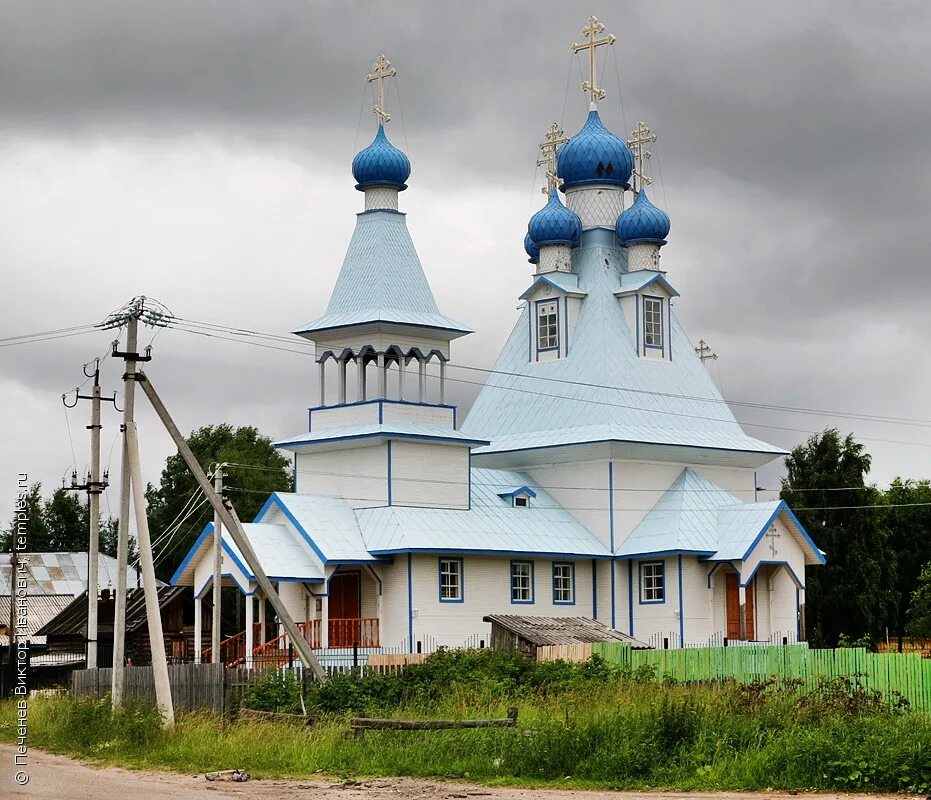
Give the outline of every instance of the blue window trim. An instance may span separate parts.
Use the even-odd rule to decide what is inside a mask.
[[[576,604],[576,567],[575,562],[569,561],[554,561],[552,565],[553,591],[553,605],[559,605],[572,606]],[[556,566],[568,566],[570,569],[570,586],[571,600],[556,600]]]
[[[642,355],[640,343],[641,339],[640,324],[640,303],[641,301],[639,293],[634,297],[635,311],[635,320],[636,334],[637,354],[639,358]]]
[[[568,319],[568,296],[564,296],[564,317],[563,321],[564,331],[565,355],[568,356],[569,352],[569,342]]]
[[[651,300],[655,300],[659,302],[660,314],[660,332],[662,340],[660,345],[653,345],[647,344],[647,340],[645,326],[643,333],[644,349],[658,349],[665,353],[665,342],[666,336],[664,328],[664,322],[665,316],[663,306],[663,297],[648,295],[642,295],[642,301]],[[646,310],[644,306],[643,321],[644,319],[644,327],[646,323]]]
[[[528,363],[533,361],[533,316],[533,309],[532,304],[528,299],[527,304],[528,328]]]
[[[438,598],[440,603],[464,603],[464,559],[460,557],[447,557],[443,556],[438,558]],[[459,566],[459,589],[460,593],[458,599],[447,598],[443,598],[442,593],[442,564],[445,562],[458,562]]]
[[[511,604],[522,605],[531,605],[535,603],[535,563],[531,560],[511,560],[509,572],[509,591],[511,600]],[[529,565],[530,569],[530,600],[514,600],[514,587],[513,583],[514,577],[514,566],[523,564]]]
[[[652,605],[665,604],[668,593],[666,587],[666,565],[665,560],[650,560],[646,561],[638,561],[638,599],[640,605]],[[660,565],[662,570],[661,572],[663,581],[663,600],[644,600],[643,593],[643,567],[651,565]]]
[[[560,311],[558,298],[552,298],[534,301],[534,326],[537,360],[539,360],[539,354],[545,352],[559,351],[560,347],[560,319],[559,321]],[[539,321],[539,306],[544,303],[550,303],[554,304],[556,313],[556,345],[551,347],[543,348],[539,347],[540,338]]]

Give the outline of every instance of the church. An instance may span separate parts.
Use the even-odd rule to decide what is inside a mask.
[[[671,220],[648,196],[647,147],[656,137],[642,121],[627,140],[607,129],[597,108],[605,93],[596,83],[597,48],[615,41],[593,17],[572,49],[588,58],[590,111],[568,139],[554,122],[540,146],[547,182],[544,205],[530,218],[523,244],[531,265],[519,317],[465,420],[448,400],[447,373],[453,342],[473,331],[438,307],[399,206],[411,172],[409,158],[388,139],[383,86],[396,69],[381,55],[367,78],[377,88],[375,139],[352,160],[352,175],[364,202],[325,313],[293,331],[314,344],[320,395],[308,412],[306,429],[275,443],[294,456],[294,491],[273,494],[245,531],[264,568],[313,647],[397,648],[407,652],[478,644],[488,639],[487,614],[589,617],[656,647],[714,646],[736,641],[793,642],[804,639],[805,570],[826,560],[785,501],[757,502],[755,470],[786,453],[743,432],[674,313],[680,296],[661,259]],[[266,603],[256,603],[257,584],[231,538],[220,536],[223,581],[246,595],[246,653],[252,653]],[[193,588],[199,610],[213,577],[213,527],[207,526],[171,580]]]

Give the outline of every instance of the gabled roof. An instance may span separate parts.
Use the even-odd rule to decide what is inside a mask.
[[[323,564],[334,562],[339,563],[377,560],[368,551],[351,505],[346,500],[332,496],[275,492],[256,516],[257,522],[269,517],[275,509],[280,510]]]
[[[638,358],[634,336],[616,293],[622,290],[621,273],[626,264],[626,252],[610,243],[614,234],[606,231],[587,231],[573,257],[573,269],[579,276],[579,288],[589,293],[581,302],[576,328],[569,333],[568,356],[540,363],[529,359],[531,322],[525,307],[461,429],[465,434],[492,439],[492,444],[475,455],[569,443],[585,430],[589,441],[621,437],[638,442],[687,445],[763,454],[755,459],[761,464],[785,451],[747,435],[735,419],[673,313],[671,321],[671,361]]]
[[[747,559],[775,519],[781,516],[805,554],[806,564],[825,564],[824,556],[784,501],[744,503],[691,468],[685,468],[673,484],[617,550],[617,556],[624,557],[678,553],[693,553],[717,561],[742,561]]]
[[[463,510],[391,506],[355,510],[368,550],[375,555],[409,552],[461,552],[525,554],[606,558],[611,553],[601,542],[525,473],[483,469],[472,469],[471,509]],[[531,486],[538,495],[530,507],[515,507],[497,494],[502,484]]]
[[[482,446],[488,444],[488,440],[466,435],[452,428],[438,425],[398,421],[386,421],[382,423],[363,423],[352,425],[324,428],[299,434],[273,444],[276,448],[293,449],[304,446],[362,439],[406,439],[444,441],[450,444],[460,444],[464,446]]]
[[[86,552],[45,552],[19,554],[20,558],[27,562],[28,584],[27,589],[31,596],[43,594],[76,596],[87,589],[88,557]],[[98,580],[101,587],[115,586],[118,572],[116,558],[101,553],[98,557]],[[0,595],[10,595],[10,553],[0,553]],[[137,574],[134,569],[126,567],[127,587],[137,587]]]
[[[283,580],[296,579],[312,582],[322,581],[324,577],[322,564],[307,544],[284,525],[244,523],[243,530],[269,580]],[[195,565],[204,557],[208,557],[212,548],[214,528],[212,522],[207,524],[171,578],[171,585],[193,586]],[[254,574],[228,531],[224,527],[221,541],[223,550],[250,581],[255,578]]]
[[[659,285],[672,297],[681,296],[667,280],[664,272],[649,270],[639,270],[622,273],[620,277],[620,288],[614,295],[621,296],[642,291],[655,284]]]
[[[366,323],[386,323],[443,330],[453,334],[452,339],[471,332],[470,328],[440,313],[407,228],[404,214],[391,210],[378,210],[357,214],[357,223],[325,314],[294,331],[311,339],[313,333]]]
[[[553,271],[548,273],[537,275],[530,286],[524,293],[520,295],[520,299],[525,300],[541,285],[547,285],[552,287],[571,296],[578,297],[584,296],[588,293],[579,288],[579,278],[577,274],[557,271]]]

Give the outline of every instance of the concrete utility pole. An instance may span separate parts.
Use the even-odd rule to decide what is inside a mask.
[[[253,574],[259,587],[274,609],[291,640],[303,664],[312,671],[319,681],[324,682],[328,677],[282,600],[268,578],[232,506],[222,500],[217,494],[153,386],[144,374],[138,373],[140,386],[177,446],[179,454],[183,458],[198,484],[220,518]]]
[[[215,510],[213,524],[214,528],[213,539],[213,577],[212,598],[213,602],[212,615],[211,646],[211,663],[220,663],[221,657],[220,649],[221,631],[221,600],[222,578],[221,574],[222,560],[222,521],[219,513]],[[224,471],[227,464],[216,464],[213,475],[214,485],[214,490],[220,498],[224,499],[223,489]]]
[[[89,520],[88,567],[87,576],[88,612],[87,621],[87,668],[97,668],[98,607],[99,585],[98,575],[99,563],[99,495],[108,487],[108,476],[105,472],[102,479],[100,473],[100,433],[101,429],[100,412],[102,398],[99,380],[99,359],[94,359],[94,373],[88,373],[86,363],[83,368],[85,376],[94,378],[92,395],[83,395],[76,389],[74,404],[67,403],[66,394],[62,396],[63,403],[70,408],[75,406],[80,399],[91,399],[91,424],[87,426],[91,433],[91,457],[90,472],[84,484],[78,484],[76,472],[73,473],[70,489],[86,491],[88,496]],[[105,400],[116,404],[116,392]]]

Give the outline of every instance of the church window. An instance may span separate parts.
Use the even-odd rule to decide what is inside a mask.
[[[643,309],[644,343],[646,347],[657,348],[663,348],[663,328],[662,299],[653,297],[643,297]]]
[[[654,603],[665,603],[665,565],[663,561],[640,562],[640,600],[641,604]]]
[[[511,561],[511,603],[525,603],[530,604],[534,602],[534,595],[533,562],[525,561]]]
[[[553,562],[553,600],[554,604],[563,604],[570,605],[575,603],[574,586],[574,581],[575,573],[574,564],[570,562]]]
[[[513,503],[514,507],[520,507],[524,508],[529,507],[529,497],[525,495],[514,496]]]
[[[537,307],[537,347],[539,351],[557,349],[559,345],[558,334],[558,300],[538,302]]]
[[[439,602],[463,602],[463,560],[459,558],[441,558],[439,562]]]

